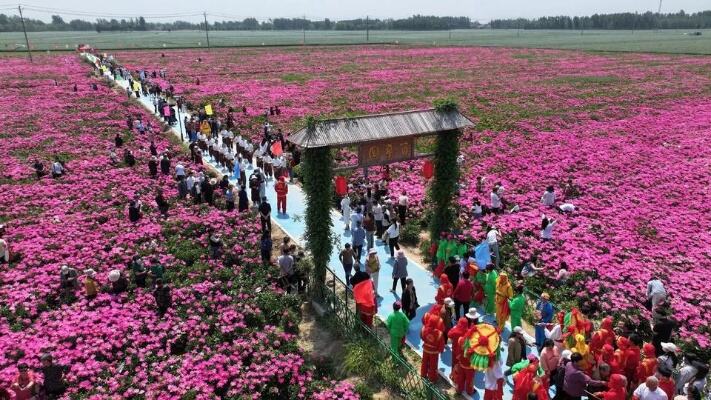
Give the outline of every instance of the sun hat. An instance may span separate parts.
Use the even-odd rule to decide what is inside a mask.
[[[679,348],[673,343],[666,342],[662,342],[661,345],[662,350],[665,352],[672,352],[676,353],[679,352]]]
[[[454,305],[454,301],[450,298],[448,297],[444,299],[444,303],[449,306],[453,306]]]
[[[468,312],[465,316],[470,319],[478,319],[481,317],[476,308],[470,308]]]
[[[561,356],[563,359],[570,360],[572,353],[571,351],[566,349],[561,354]]]
[[[369,254],[377,254],[377,250],[374,248],[372,248],[369,250]]]
[[[545,292],[544,291],[541,295],[541,298],[548,300],[550,300],[550,296],[549,293]]]
[[[64,272],[68,271],[69,267],[66,265],[62,265],[60,269],[63,273]]]
[[[88,269],[84,271],[85,275],[89,276],[90,277],[94,277],[96,272],[92,269]]]
[[[523,328],[519,326],[516,326],[513,330],[514,334],[515,333],[523,334],[524,332]]]
[[[120,270],[116,270],[116,269],[109,272],[108,277],[109,281],[113,283],[119,280],[121,274]]]

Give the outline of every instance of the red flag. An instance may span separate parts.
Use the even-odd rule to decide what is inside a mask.
[[[282,155],[283,153],[283,151],[281,141],[278,140],[271,145],[271,151],[274,156],[278,157]]]
[[[353,287],[353,293],[356,304],[357,304],[363,307],[375,307],[375,294],[373,288],[373,281],[369,279],[359,283]]]

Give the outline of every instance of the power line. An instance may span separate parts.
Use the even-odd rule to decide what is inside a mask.
[[[137,18],[142,17],[147,19],[152,18],[172,18],[194,16],[199,16],[203,13],[197,12],[190,12],[166,14],[148,14],[140,15],[136,14],[132,15],[128,14],[100,13],[95,13],[91,12],[61,9],[41,6],[26,5],[22,8],[42,13],[49,13],[79,16],[93,17],[112,18]]]

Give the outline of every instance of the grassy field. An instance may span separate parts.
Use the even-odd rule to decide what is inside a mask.
[[[623,31],[564,31],[538,30],[455,30],[445,31],[371,31],[367,40],[365,31],[305,31],[305,37],[302,31],[210,31],[210,45],[215,46],[242,46],[297,45],[305,43],[314,44],[398,43],[432,45],[466,45],[574,49],[600,51],[623,51],[702,54],[711,54],[711,30],[705,30],[701,36],[687,35],[692,30]],[[147,32],[29,32],[31,48],[38,50],[70,50],[80,43],[87,43],[102,49],[207,47],[205,33],[200,31],[187,31],[165,32],[151,31]],[[21,33],[0,33],[0,51],[24,50],[24,37]]]

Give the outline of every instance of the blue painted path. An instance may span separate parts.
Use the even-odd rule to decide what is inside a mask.
[[[270,179],[267,183],[267,198],[273,209],[273,221],[303,248],[305,244],[303,237],[305,230],[305,195],[298,185],[290,184],[287,199],[287,214],[276,213],[276,193],[273,188],[275,181]],[[422,317],[433,304],[439,283],[425,267],[408,258],[408,275],[413,279],[417,292],[418,300],[421,306],[418,310],[416,318],[412,320],[406,342],[413,350],[422,356],[422,346],[420,335]],[[392,263],[388,247],[381,241],[376,239],[375,244],[381,263],[377,292],[382,296],[378,304],[378,317],[385,321],[392,311],[392,303],[400,299],[401,288],[398,282],[396,293],[389,292],[392,286]],[[340,246],[334,247],[328,267],[341,279],[345,281],[345,273],[339,261],[338,256],[343,245],[351,241],[350,233],[344,229],[345,224],[340,213],[332,209],[331,216],[334,232],[340,240]],[[440,359],[439,368],[440,375],[449,382],[452,361],[451,346],[447,345]],[[472,396],[463,396],[476,400],[483,398],[484,374],[477,372],[475,378],[476,393]],[[227,170],[221,168],[205,153],[202,160],[219,173],[228,174]],[[503,335],[502,357],[505,361],[507,354],[506,341],[509,335],[509,327],[508,322]],[[151,96],[137,99],[153,114],[154,108]],[[182,135],[187,141],[187,135],[181,123],[171,130],[179,139]],[[507,379],[507,384],[504,391],[504,400],[510,400],[512,396],[511,379]],[[496,324],[494,316],[485,314],[484,309],[479,309],[479,313],[484,316],[482,321]],[[114,81],[124,89],[129,85],[127,81],[121,79]],[[93,63],[96,58],[90,54],[83,55]],[[529,352],[537,353],[535,348],[529,348]],[[230,181],[236,184],[236,179],[231,177]],[[108,78],[113,79],[109,73],[104,73]],[[190,113],[181,112],[181,117]]]

